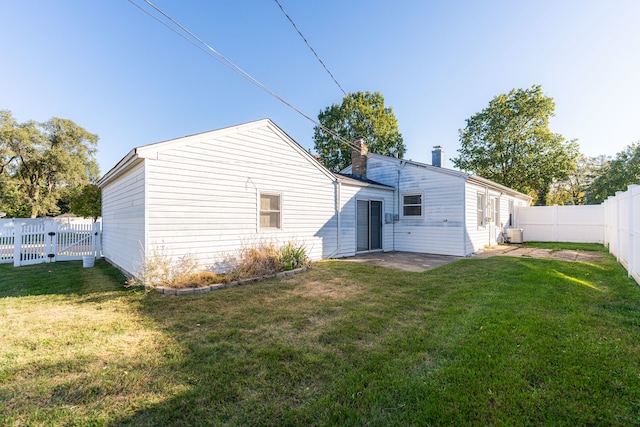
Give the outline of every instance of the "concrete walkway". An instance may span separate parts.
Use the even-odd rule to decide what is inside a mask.
[[[472,255],[475,258],[486,258],[494,256],[505,256],[550,259],[577,262],[598,262],[602,260],[602,253],[595,251],[567,250],[560,250],[554,251],[550,249],[534,248],[528,248],[521,245],[500,245],[483,249]]]
[[[390,252],[377,252],[362,254],[351,257],[341,258],[341,261],[356,262],[387,267],[404,271],[421,272],[462,259],[463,257],[429,254],[425,254],[394,251]],[[526,248],[520,245],[500,245],[483,249],[473,254],[470,258],[488,258],[494,256],[504,256],[549,259],[595,263],[603,260],[600,252],[593,251],[565,250],[554,251],[550,249]]]

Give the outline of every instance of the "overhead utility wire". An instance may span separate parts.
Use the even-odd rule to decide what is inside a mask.
[[[313,53],[317,59],[339,88],[345,96],[347,95],[346,91],[342,87],[314,49],[310,44],[292,19],[285,10],[279,1],[280,0],[275,0],[282,12],[290,22],[294,28],[309,48]]]
[[[220,53],[197,36],[172,18],[148,0],[144,0],[145,2],[168,20],[200,43],[200,46],[192,40],[169,25],[136,3],[132,0],[127,0],[132,4],[145,13],[205,53],[232,70],[277,99],[327,133],[335,137],[338,141],[351,147],[355,147],[353,142],[347,140],[332,130],[318,122],[297,108],[254,78],[237,65]]]

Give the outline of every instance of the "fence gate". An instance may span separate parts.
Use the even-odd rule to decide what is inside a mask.
[[[67,260],[81,260],[83,256],[100,256],[100,223],[86,224],[61,224],[55,221],[45,221],[37,224],[15,224],[12,230],[5,230],[4,237],[0,239],[0,260],[7,261],[9,252],[8,247],[12,245],[14,266],[21,266]]]

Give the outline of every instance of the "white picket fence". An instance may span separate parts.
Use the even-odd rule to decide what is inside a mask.
[[[524,240],[535,241],[601,243],[608,246],[609,250],[627,270],[629,275],[640,284],[640,185],[631,185],[626,192],[618,192],[600,205],[574,206],[526,207],[518,207],[516,213],[516,228],[522,228]]]
[[[13,219],[0,222],[0,263],[12,263],[17,266],[68,260],[81,260],[85,256],[99,257],[101,252],[101,230],[100,223],[80,222],[60,222],[53,219]]]

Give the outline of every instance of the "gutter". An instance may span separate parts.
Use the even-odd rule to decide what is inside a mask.
[[[134,148],[100,179],[97,184],[101,188],[102,188],[118,176],[127,170],[141,159],[138,155],[137,148]]]
[[[339,254],[341,250],[340,236],[341,234],[341,183],[339,179],[334,180],[334,190],[335,210],[337,225],[336,230],[337,228],[336,239],[337,237],[336,245],[336,249],[325,258],[332,258]]]

